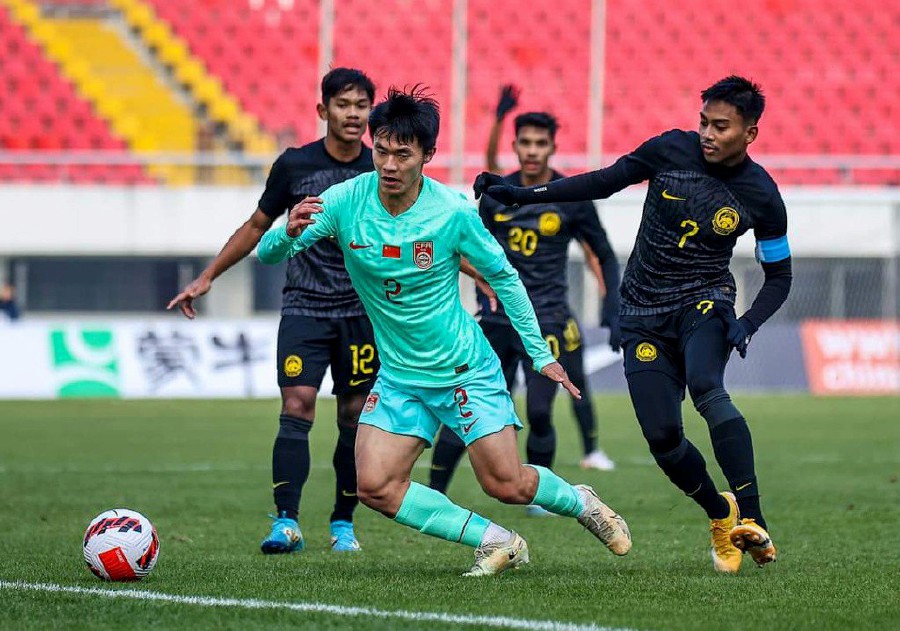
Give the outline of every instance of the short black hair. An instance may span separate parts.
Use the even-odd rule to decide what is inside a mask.
[[[370,101],[374,101],[375,91],[375,86],[371,79],[362,71],[357,69],[343,67],[339,67],[331,70],[324,76],[321,83],[322,103],[327,105],[330,99],[352,88],[357,88],[364,91],[367,95]]]
[[[438,102],[431,96],[426,86],[418,84],[403,91],[395,87],[390,88],[387,97],[372,110],[368,120],[369,131],[373,139],[380,134],[384,134],[401,142],[410,143],[416,139],[426,154],[435,148],[440,125],[440,116]]]
[[[558,128],[558,123],[556,118],[551,114],[544,112],[529,112],[518,115],[514,120],[515,132],[517,136],[521,128],[528,126],[535,127],[548,130],[551,138],[555,140],[556,132]]]
[[[700,93],[703,102],[714,101],[721,101],[734,106],[747,123],[752,124],[758,123],[765,108],[765,98],[759,85],[748,79],[734,74],[720,80]]]

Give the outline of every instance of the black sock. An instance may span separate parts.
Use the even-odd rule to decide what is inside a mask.
[[[299,506],[302,488],[308,477],[310,469],[310,459],[308,435],[312,425],[312,421],[281,414],[279,421],[279,430],[274,444],[272,460],[273,490],[274,499],[279,517],[298,518]]]
[[[556,436],[554,428],[551,425],[547,434],[540,436],[536,434],[533,428],[529,433],[526,444],[526,451],[528,464],[541,466],[551,470],[556,449]]]
[[[350,426],[338,426],[339,433],[333,457],[333,463],[336,479],[336,490],[334,510],[329,521],[345,521],[352,522],[354,510],[358,503],[356,487],[355,442],[357,430],[356,425]]]
[[[584,396],[581,400],[573,399],[573,410],[576,417],[583,446],[584,455],[588,455],[596,449],[596,423],[592,403],[590,396]]]
[[[674,484],[705,510],[710,519],[720,519],[726,517],[729,512],[729,506],[727,502],[718,492],[706,469],[706,463],[701,453],[686,438],[682,438],[680,444],[674,449],[668,452],[659,454],[653,454],[658,464]]]
[[[761,512],[757,482],[754,465],[754,455],[751,435],[745,420],[742,416],[714,425],[710,430],[712,444],[717,461],[737,499],[742,518],[754,519],[761,527],[766,528],[766,524]]]
[[[437,441],[434,446],[429,484],[431,488],[445,494],[457,466],[465,451],[465,444],[457,435],[445,426],[441,426]]]

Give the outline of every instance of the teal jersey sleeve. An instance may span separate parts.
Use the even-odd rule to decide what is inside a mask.
[[[319,239],[336,236],[338,228],[338,219],[350,196],[348,182],[337,183],[321,194],[323,211],[312,216],[315,223],[306,227],[299,237],[292,237],[288,235],[286,225],[273,228],[264,234],[258,246],[257,253],[259,260],[265,264],[276,264],[308,249]]]
[[[477,212],[472,210],[460,213],[461,217],[458,250],[485,278],[498,295],[513,326],[518,333],[528,354],[532,359],[536,372],[555,361],[547,343],[541,335],[539,325],[532,305],[525,289],[517,273],[507,259],[500,244],[486,228]]]

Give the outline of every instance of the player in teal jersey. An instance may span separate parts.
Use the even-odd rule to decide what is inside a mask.
[[[528,562],[527,543],[517,534],[451,502],[445,495],[409,479],[413,465],[444,423],[467,444],[473,469],[484,491],[507,504],[537,504],[554,513],[574,517],[616,554],[625,555],[632,546],[627,524],[586,485],[573,486],[546,468],[521,464],[517,451],[516,430],[520,427],[497,358],[473,317],[461,307],[458,279],[461,257],[467,258],[498,294],[537,371],[562,384],[574,396],[580,396],[542,338],[534,312],[523,286],[497,242],[484,227],[475,208],[462,195],[423,175],[423,166],[433,158],[439,123],[438,105],[419,88],[405,93],[394,89],[370,114],[369,129],[374,145],[375,173],[361,175],[329,188],[319,197],[306,198],[292,209],[287,224],[265,234],[257,251],[261,262],[273,264],[304,251],[321,238],[332,238],[344,252],[347,270],[371,320],[381,359],[381,370],[360,417],[356,448],[358,497],[365,505],[423,533],[475,547],[475,563],[466,575],[492,575]]]

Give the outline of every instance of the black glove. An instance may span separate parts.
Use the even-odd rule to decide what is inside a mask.
[[[751,323],[744,318],[737,319],[732,315],[727,321],[727,339],[731,346],[736,349],[741,358],[746,358],[747,350],[749,344],[752,336],[755,332],[755,329]]]
[[[517,106],[520,90],[515,86],[511,84],[501,87],[501,95],[496,108],[496,117],[498,121],[503,119],[511,110]]]
[[[507,184],[503,177],[489,172],[483,172],[477,176],[473,186],[476,200],[484,194],[488,195],[502,204],[508,206],[517,206],[517,192],[521,188]]]

